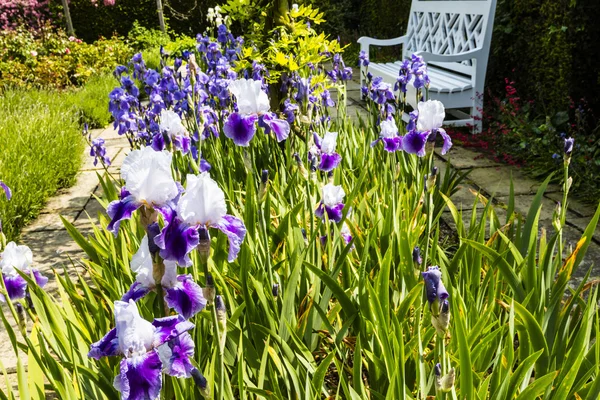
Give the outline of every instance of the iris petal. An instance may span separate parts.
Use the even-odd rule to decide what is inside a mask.
[[[178,283],[172,288],[167,289],[165,298],[167,305],[181,315],[186,319],[190,318],[206,307],[206,299],[204,298],[202,289],[198,284],[194,282],[191,275],[181,275],[177,277]]]
[[[119,348],[119,344],[116,332],[116,328],[113,328],[101,339],[97,342],[92,344],[89,352],[87,356],[95,359],[99,359],[106,356],[115,356],[121,354]]]
[[[167,375],[183,378],[187,378],[191,377],[191,373],[194,368],[190,360],[194,355],[194,350],[195,346],[191,336],[187,332],[174,339],[158,348],[157,350],[161,358],[163,365],[163,370]]]
[[[223,127],[224,135],[232,140],[237,146],[247,147],[254,136],[256,131],[256,122],[258,117],[254,115],[243,116],[238,113],[232,113],[228,118]]]
[[[162,385],[162,364],[159,356],[157,352],[153,350],[143,355],[131,358],[123,359],[120,364],[120,375],[116,378],[121,395],[121,400],[153,400],[159,398]]]
[[[212,226],[220,230],[228,236],[229,244],[228,261],[231,262],[235,260],[239,252],[246,233],[246,229],[243,222],[240,219],[230,215],[226,215],[216,224]]]
[[[452,142],[451,138],[446,132],[444,129],[440,128],[438,131],[442,137],[444,142],[442,148],[441,154],[444,155],[449,151],[452,146]]]
[[[160,249],[160,256],[165,260],[174,261],[183,266],[190,266],[192,263],[189,254],[199,243],[199,238],[197,229],[184,223],[178,217],[173,217],[171,221],[164,227],[160,234],[155,237],[155,243]]]
[[[9,299],[14,301],[25,297],[27,288],[27,283],[25,279],[19,275],[17,274],[11,276],[3,275],[3,277]],[[0,294],[0,300],[4,302],[5,300],[4,296]]]
[[[411,131],[404,136],[402,142],[402,147],[404,151],[410,154],[416,154],[420,157],[426,156],[425,147],[429,133],[428,131],[426,132]]]
[[[326,154],[328,153],[323,153],[322,155],[321,153],[321,158],[319,166],[319,169],[325,172],[328,172],[332,170],[338,166],[341,161],[341,157],[338,153]]]
[[[180,315],[175,315],[162,318],[158,318],[153,320],[152,324],[156,329],[154,333],[153,347],[155,348],[169,341],[194,327],[194,324],[186,320]]]
[[[111,220],[108,225],[107,229],[113,233],[116,237],[118,233],[119,227],[121,221],[126,219],[130,219],[132,215],[136,210],[142,206],[142,204],[136,201],[135,197],[133,195],[129,195],[121,200],[116,200],[110,203],[107,208],[107,213]]]

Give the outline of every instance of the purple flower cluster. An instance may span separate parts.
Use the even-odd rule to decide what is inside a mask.
[[[424,87],[431,82],[427,73],[427,67],[421,56],[413,54],[410,60],[406,60],[402,61],[398,77],[394,87],[394,92],[399,90],[404,93],[407,93],[407,86],[412,80],[412,84],[417,90]]]
[[[99,158],[104,166],[110,166],[111,164],[110,158],[106,154],[107,151],[105,145],[105,140],[101,138],[97,138],[91,141],[90,148],[90,156],[94,157],[94,161],[93,163],[95,167],[97,165]]]
[[[352,67],[346,67],[341,54],[338,53],[333,55],[332,62],[332,70],[328,71],[327,70],[327,74],[331,80],[335,83],[339,81],[344,82],[352,79]]]

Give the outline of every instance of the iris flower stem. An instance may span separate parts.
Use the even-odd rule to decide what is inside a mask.
[[[213,344],[217,346],[217,366],[218,364],[217,372],[218,376],[216,382],[215,399],[220,400],[223,398],[224,369],[223,358],[223,353],[220,344],[220,333],[215,302],[213,298],[212,303],[212,309],[211,316],[213,327],[213,331],[214,340]],[[205,279],[209,274],[208,262],[208,258],[201,255],[200,258],[204,273]]]
[[[569,171],[570,155],[565,155],[566,159],[565,157],[563,172],[563,199],[562,203],[561,208],[560,222],[561,224],[559,232],[558,245],[558,254],[561,259],[561,265],[562,263],[563,244],[562,237],[562,233],[566,220],[567,201],[569,189],[568,180]],[[554,276],[554,270],[552,276]]]
[[[265,200],[263,207],[261,215],[261,224],[263,236],[265,242],[266,260],[266,264],[269,286],[267,287],[272,288],[273,286],[273,276],[271,262],[270,258],[269,249],[268,232],[265,214],[269,211],[266,206],[266,202]]]
[[[423,261],[424,261],[423,265],[426,266],[428,265],[428,261],[430,242],[431,233],[433,220],[433,188],[427,188],[427,200],[426,204],[427,208],[427,231],[425,251],[424,257]],[[433,162],[433,150],[432,150],[429,161],[427,164],[428,169],[431,170],[431,166]]]

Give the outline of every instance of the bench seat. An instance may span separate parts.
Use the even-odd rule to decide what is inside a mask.
[[[473,88],[471,76],[461,75],[429,64],[428,69],[428,73],[430,80],[429,92],[448,93],[453,93],[462,92]],[[371,63],[369,69],[375,76],[379,75],[375,72],[382,72],[391,77],[397,77],[400,70],[401,62],[398,61],[393,63]]]

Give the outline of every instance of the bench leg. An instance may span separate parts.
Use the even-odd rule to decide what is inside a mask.
[[[482,121],[483,113],[482,115],[483,105],[483,93],[478,91],[473,101],[473,105],[471,111],[471,115],[473,119],[473,123],[472,134],[477,134],[482,132],[482,125],[483,127]]]

